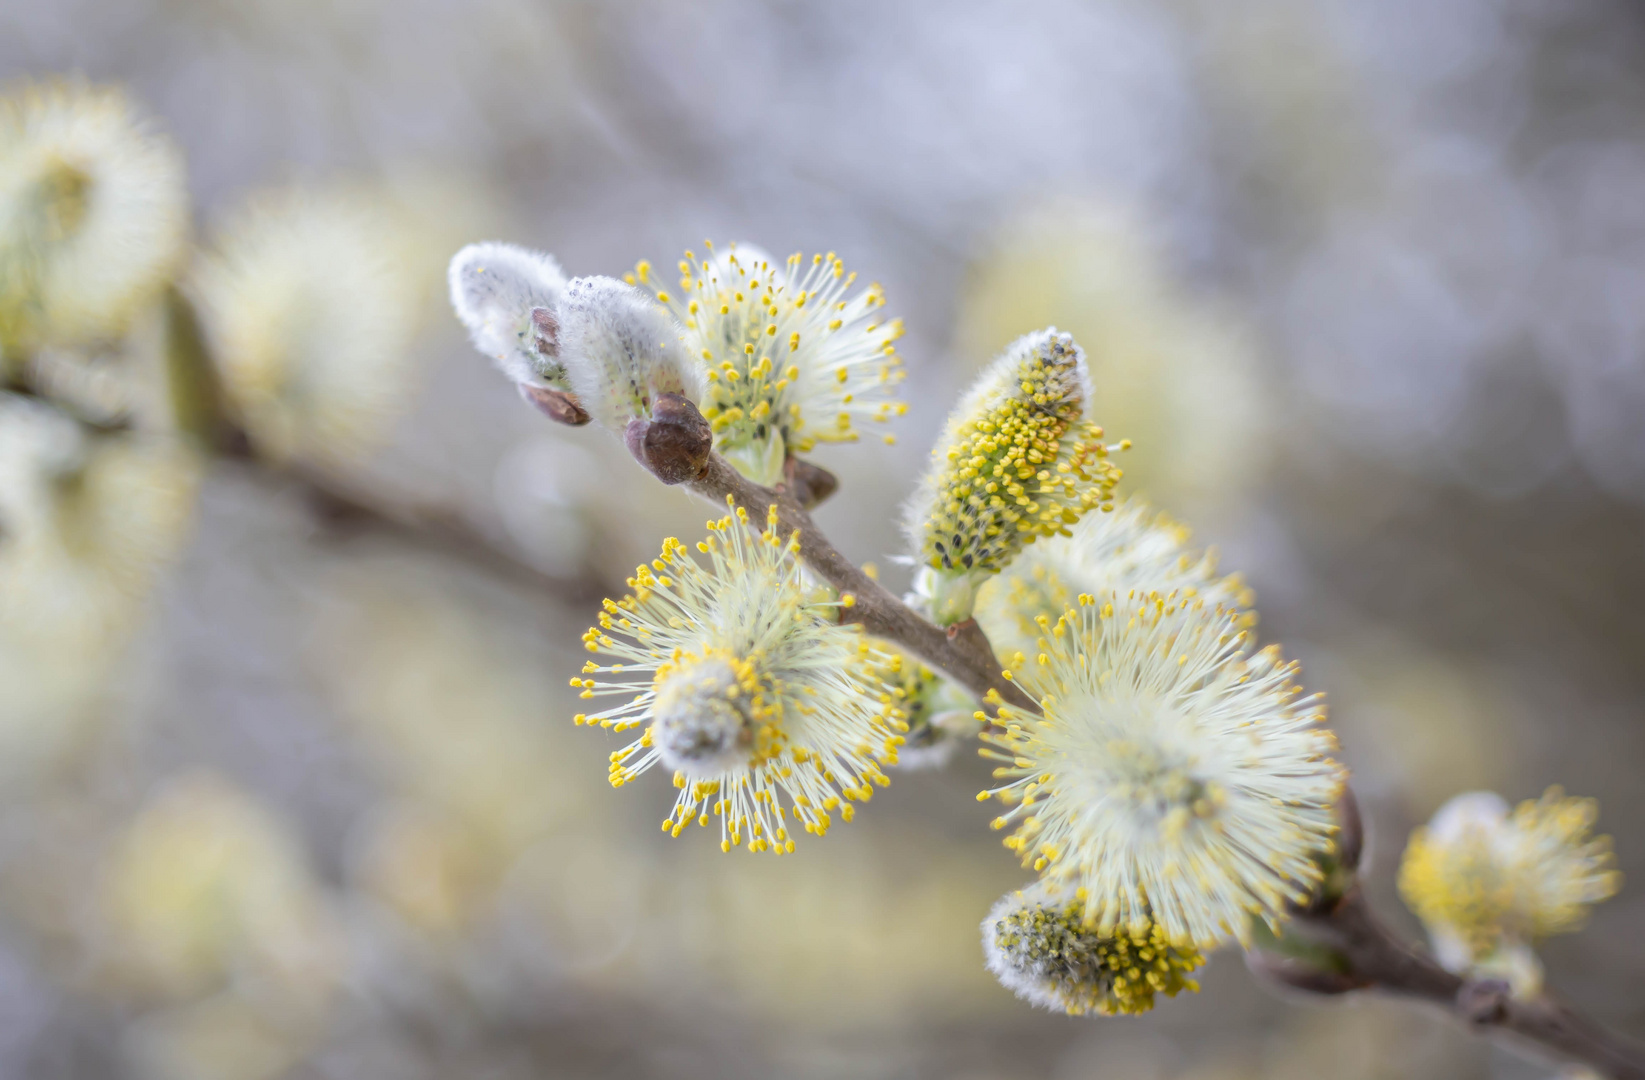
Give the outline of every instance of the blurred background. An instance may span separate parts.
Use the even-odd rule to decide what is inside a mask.
[[[709,508],[656,484],[603,432],[549,425],[469,348],[442,295],[446,258],[467,240],[501,238],[556,252],[570,273],[620,273],[644,256],[665,267],[704,238],[842,255],[906,322],[907,400],[896,444],[823,448],[814,457],[844,481],[818,518],[843,550],[903,585],[895,518],[950,403],[979,365],[1020,332],[1055,323],[1090,351],[1104,426],[1136,443],[1125,482],[1187,522],[1255,587],[1262,634],[1302,660],[1306,685],[1326,692],[1372,827],[1370,881],[1386,916],[1416,935],[1390,884],[1406,833],[1453,793],[1483,786],[1517,802],[1555,783],[1598,800],[1628,882],[1585,931],[1548,944],[1549,985],[1607,1023],[1645,1037],[1645,333],[1645,7],[1632,0],[949,0],[945,3],[467,0],[6,0],[0,7],[0,74],[10,84],[64,74],[122,87],[185,159],[194,245],[182,273],[256,452],[210,458],[123,437],[87,488],[101,545],[74,549],[91,616],[45,619],[15,587],[0,610],[0,1076],[45,1080],[496,1080],[673,1077],[1055,1078],[1549,1077],[1557,1074],[1397,1003],[1297,1001],[1254,985],[1236,954],[1215,956],[1196,994],[1139,1019],[1068,1019],[1030,1011],[983,972],[976,927],[997,895],[1025,880],[974,800],[986,772],[966,754],[943,773],[902,774],[855,822],[783,861],[721,855],[707,837],[658,833],[674,791],[658,776],[617,793],[604,782],[611,738],[570,725],[581,629],[665,535],[698,536]],[[35,356],[35,377],[94,419],[140,413],[144,342],[177,327],[140,314],[117,344]],[[307,349],[322,403],[299,415],[258,389],[260,368]],[[297,342],[296,315],[318,309],[335,323]],[[51,550],[13,575],[55,582]]]

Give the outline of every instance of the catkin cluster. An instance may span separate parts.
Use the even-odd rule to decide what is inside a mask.
[[[571,682],[584,699],[618,699],[575,720],[637,735],[611,756],[610,781],[622,787],[658,765],[671,772],[678,795],[661,828],[673,835],[715,823],[721,848],[792,853],[797,831],[821,836],[901,767],[940,764],[974,733],[998,783],[978,796],[1003,808],[992,824],[1038,881],[1003,898],[982,926],[988,969],[1023,999],[1072,1014],[1139,1013],[1186,989],[1207,951],[1272,931],[1352,876],[1355,860],[1337,851],[1346,776],[1320,695],[1307,693],[1276,645],[1257,646],[1252,592],[1138,495],[1115,499],[1122,474],[1094,414],[1103,397],[1074,338],[1051,328],[1021,336],[984,370],[950,415],[906,512],[913,608],[957,638],[992,639],[1000,678],[1023,691],[1010,703],[995,689],[979,702],[903,641],[876,641],[855,624],[858,597],[820,583],[801,559],[799,532],[783,535],[775,493],[762,530],[736,500],[694,550],[674,538],[629,580],[630,594],[607,603],[583,641],[595,656]],[[644,261],[625,280],[562,277],[549,256],[491,243],[464,249],[451,264],[453,302],[477,343],[540,409],[566,424],[598,420],[663,482],[702,484],[718,461],[757,484],[782,488],[821,471],[796,457],[905,411],[891,394],[903,377],[878,287],[858,292],[835,254],[779,263],[746,244],[680,261],[678,290],[660,284]],[[1549,801],[1460,830],[1441,823],[1414,841],[1401,884],[1423,918],[1463,943],[1470,957],[1565,927],[1615,885],[1600,848],[1583,840],[1591,812]]]

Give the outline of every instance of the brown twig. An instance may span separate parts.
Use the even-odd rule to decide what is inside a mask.
[[[1295,916],[1298,928],[1329,949],[1335,966],[1332,970],[1282,957],[1257,957],[1252,968],[1281,982],[1309,992],[1332,994],[1364,989],[1430,1003],[1477,1032],[1499,1031],[1518,1041],[1587,1065],[1616,1080],[1645,1080],[1645,1049],[1605,1028],[1547,995],[1525,1000],[1513,997],[1503,982],[1465,978],[1443,968],[1430,957],[1401,941],[1372,912],[1357,882],[1331,907]]]
[[[855,598],[847,616],[871,633],[894,642],[914,652],[986,701],[991,693],[1010,705],[1033,709],[1035,704],[1015,685],[1004,678],[983,633],[972,623],[969,627],[944,630],[927,621],[878,584],[835,549],[785,483],[773,489],[752,483],[714,452],[701,475],[683,486],[716,503],[724,504],[728,497],[760,518],[772,504],[778,508],[778,527],[784,535],[799,533],[800,557],[831,585]]]

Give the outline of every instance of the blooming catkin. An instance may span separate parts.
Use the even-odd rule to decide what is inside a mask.
[[[575,719],[620,731],[644,727],[641,737],[611,755],[610,782],[620,787],[657,764],[672,770],[679,796],[663,828],[677,836],[694,820],[706,827],[711,814],[719,818],[722,850],[745,843],[751,851],[792,852],[790,819],[808,833],[825,834],[836,814],[850,822],[854,802],[870,799],[873,785],[889,783],[881,765],[894,765],[907,727],[875,672],[890,662],[857,627],[837,622],[838,610],[852,602],[811,585],[796,558],[797,541],[776,535],[774,507],[765,531],[754,534],[742,507],[709,525],[710,536],[696,546],[708,563],[700,563],[678,539],[665,540],[661,557],[636,569],[629,596],[605,603],[598,625],[584,635],[585,646],[608,662],[589,661],[572,683],[584,698],[620,696],[620,704]]]
[[[56,343],[77,343],[119,334],[137,309],[155,296],[176,270],[183,254],[189,222],[183,160],[169,141],[151,132],[121,92],[74,83],[31,86],[0,100],[0,346],[16,349]]]
[[[902,332],[901,320],[887,320],[879,313],[885,301],[878,285],[851,294],[855,278],[835,255],[790,256],[782,265],[752,246],[734,244],[717,255],[709,243],[710,256],[700,259],[689,250],[679,264],[678,292],[659,286],[649,264],[641,262],[630,278],[668,306],[684,329],[684,346],[706,369],[707,388],[703,413],[714,429],[717,449],[745,475],[767,486],[780,480],[785,456],[811,451],[818,442],[852,442],[860,437],[858,421],[884,422],[907,411],[894,394],[904,375],[894,344]]]
[[[396,222],[379,208],[369,191],[341,187],[329,189],[293,189],[262,194],[226,221],[192,275],[191,283],[224,387],[238,419],[261,454],[280,461],[299,459],[340,462],[359,458],[380,443],[416,383],[413,344],[417,313],[417,282],[408,269],[393,259]]]
[[[981,376],[954,410],[933,453],[934,461],[910,504],[907,522],[910,542],[921,569],[915,583],[916,593],[940,624],[952,624],[970,616],[977,587],[1004,568],[1027,543],[1067,531],[1088,510],[1109,505],[1120,471],[1107,460],[1111,449],[1101,442],[1102,429],[1083,420],[1092,392],[1083,354],[1071,337],[1052,328],[1027,335],[1011,345]]]
[[[1084,889],[1086,919],[1107,933],[1122,928],[1137,933],[1156,923],[1169,939],[1207,947],[1248,936],[1251,915],[1277,923],[1286,901],[1303,901],[1321,876],[1315,857],[1330,847],[1335,828],[1332,809],[1345,780],[1319,697],[1297,699],[1296,665],[1283,663],[1274,647],[1252,654],[1239,615],[1178,594],[1113,593],[1101,598],[1084,595],[1054,625],[1046,619],[1035,656],[1015,655],[1009,675],[1040,704],[1041,715],[1006,705],[999,710],[1000,733],[983,735],[1004,785],[979,795],[1015,805],[992,825],[1016,827],[1006,844],[1050,879]]]
[[[1203,964],[1203,956],[1191,945],[1172,942],[1157,924],[1145,921],[1137,926],[1098,930],[1084,920],[1085,903],[1075,889],[1039,884],[1007,894],[997,902],[981,926],[987,967],[1003,985],[1028,1002],[1072,1015],[1138,1014],[1151,1010],[1158,994],[1173,997],[1184,990],[1198,991],[1198,983],[1187,976]]]
[[[128,632],[154,580],[186,540],[199,478],[199,464],[185,448],[163,439],[130,434],[90,435],[62,414],[31,399],[0,393],[0,651],[8,647],[7,638],[32,644],[51,642],[55,653],[79,664]]]
[[[1188,548],[1189,530],[1135,496],[1118,503],[1112,513],[1088,514],[1072,527],[1071,535],[1051,537],[1024,550],[1003,572],[985,582],[978,591],[975,616],[999,656],[1037,653],[1036,643],[1043,631],[1038,621],[1042,616],[1054,623],[1082,594],[1173,592],[1202,598],[1210,605],[1246,612],[1245,619],[1254,625],[1253,594],[1238,575],[1218,576],[1215,555]]]
[[[1399,887],[1404,900],[1425,924],[1441,961],[1456,971],[1478,970],[1508,976],[1520,990],[1535,990],[1541,971],[1529,946],[1539,938],[1579,928],[1591,905],[1612,896],[1620,886],[1608,837],[1590,837],[1598,810],[1594,800],[1566,797],[1559,788],[1550,788],[1540,800],[1527,800],[1511,811],[1503,799],[1489,792],[1468,793],[1451,799],[1426,826],[1413,831],[1400,868]]]
[[[875,671],[877,677],[888,687],[897,712],[907,727],[905,743],[899,752],[897,766],[905,771],[938,768],[946,764],[960,743],[978,733],[979,726],[975,718],[976,703],[970,694],[920,660],[893,643],[876,639],[875,644],[890,660]]]

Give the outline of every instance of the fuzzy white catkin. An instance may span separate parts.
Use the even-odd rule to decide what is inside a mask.
[[[1004,571],[986,581],[978,590],[974,614],[999,657],[1006,658],[1019,651],[1030,657],[1040,652],[1037,642],[1048,630],[1036,621],[1043,616],[1053,625],[1081,594],[1195,592],[1214,606],[1246,611],[1255,599],[1238,575],[1217,576],[1215,555],[1189,547],[1190,532],[1135,495],[1119,503],[1111,513],[1087,513],[1065,535],[1043,539],[1024,549]]]
[[[169,140],[152,132],[135,107],[118,90],[67,82],[27,86],[0,99],[0,340],[27,347],[48,343],[76,343],[122,333],[133,314],[173,276],[184,250],[189,220],[183,159]]]
[[[83,668],[89,677],[94,666],[89,659],[128,629],[156,575],[186,539],[198,474],[193,456],[172,443],[127,434],[89,438],[72,420],[41,404],[0,393],[0,653],[39,649]],[[4,711],[13,687],[0,686],[0,712]]]
[[[634,288],[610,277],[577,277],[568,284],[560,305],[559,352],[571,387],[593,419],[621,434],[631,419],[649,417],[657,394],[675,393],[696,401],[701,399],[702,376],[698,365],[689,358],[680,343],[681,328],[666,312]]]
[[[477,350],[491,358],[502,372],[518,384],[563,390],[568,388],[563,363],[537,349],[538,330],[531,315],[537,307],[556,312],[567,282],[557,261],[548,254],[501,242],[485,242],[467,245],[452,258],[448,271],[451,302]]]
[[[994,776],[1012,781],[987,793],[1012,807],[993,824],[1020,828],[1005,844],[1050,878],[1086,890],[1085,917],[1106,932],[1154,923],[1168,939],[1209,947],[1250,937],[1253,917],[1276,924],[1288,904],[1306,900],[1321,876],[1317,855],[1331,846],[1335,805],[1347,774],[1331,757],[1336,748],[1319,696],[1300,696],[1296,664],[1286,662],[1274,646],[1253,653],[1241,613],[1209,604],[1195,593],[1112,593],[1099,598],[1086,594],[1046,632],[1038,655],[1012,658],[1013,679],[1041,706],[1041,712],[1000,708],[1001,732],[981,736],[1004,754]]]
[[[401,227],[397,218],[383,208],[377,189],[332,186],[262,192],[226,220],[190,279],[225,392],[259,453],[279,461],[301,459],[334,463],[358,460],[382,442],[416,384],[414,341],[418,311],[417,284],[409,266],[394,257]]]
[[[571,684],[581,688],[580,699],[615,698],[617,705],[574,716],[574,721],[622,732],[644,727],[638,738],[611,756],[610,781],[619,788],[657,765],[676,770],[677,800],[663,826],[678,837],[693,820],[704,826],[718,817],[722,851],[746,844],[750,851],[786,854],[795,850],[790,828],[821,837],[835,820],[851,821],[859,802],[890,781],[881,767],[894,765],[908,729],[879,675],[894,659],[837,617],[844,604],[815,588],[797,560],[797,541],[780,538],[773,506],[764,531],[754,534],[744,507],[708,525],[710,536],[695,547],[708,561],[698,561],[678,538],[665,539],[660,559],[638,565],[622,601],[607,601],[582,641],[594,654]]]

